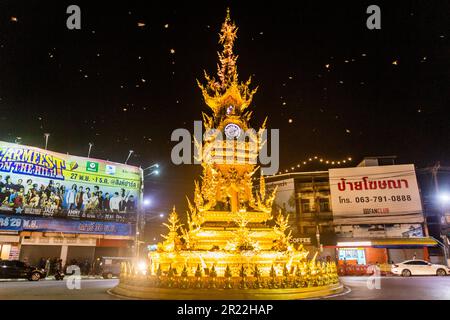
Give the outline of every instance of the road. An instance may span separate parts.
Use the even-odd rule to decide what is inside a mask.
[[[369,277],[341,277],[341,280],[347,289],[347,293],[335,297],[327,298],[328,299],[351,300],[450,300],[450,276],[444,277],[425,276],[419,277],[412,277],[408,278],[390,276],[388,277],[380,277],[379,288],[368,289],[367,281],[373,279]]]
[[[342,277],[341,279],[347,289],[345,294],[327,298],[325,299],[354,300],[375,300],[384,299],[389,300],[393,299],[410,300],[424,299],[441,300],[450,300],[450,276],[446,277],[413,277],[409,278],[393,277],[382,277],[380,283],[380,289],[368,289],[367,284],[368,277]],[[37,300],[41,299],[60,300],[82,300],[87,299],[94,300],[110,300],[119,298],[109,295],[106,291],[114,286],[118,283],[117,279],[110,280],[96,279],[87,279],[80,282],[80,289],[68,289],[65,281],[55,281],[47,280],[38,282],[20,281],[16,281],[0,282],[0,300],[15,299]]]
[[[44,280],[38,282],[22,281],[16,281],[0,282],[0,300],[39,300],[43,299],[56,300],[104,300],[119,299],[110,295],[106,291],[119,283],[117,279],[108,280],[100,279],[87,279],[80,281],[80,289],[68,289],[67,286],[66,281]]]

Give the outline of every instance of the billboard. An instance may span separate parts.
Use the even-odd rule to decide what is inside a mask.
[[[371,225],[341,225],[335,226],[335,232],[338,237],[347,238],[409,238],[424,237],[423,228],[421,224],[375,224]]]
[[[4,215],[0,214],[0,231],[32,231],[55,232],[59,232],[85,234],[98,234],[122,236],[134,236],[134,229],[131,224],[103,221],[92,221],[52,219],[41,217],[29,217],[13,215]]]
[[[0,212],[14,214],[69,218],[117,221],[126,221],[135,214],[139,203],[142,191],[142,172],[140,168],[107,161],[69,155],[49,151],[33,147],[9,143],[0,141]]]
[[[276,211],[277,213],[280,208],[284,213],[296,213],[295,204],[295,189],[294,178],[282,180],[281,181],[271,182],[266,183],[267,192],[270,193],[277,186],[277,191],[274,203]]]
[[[419,223],[423,222],[422,208],[414,166],[410,164],[406,165],[377,166],[349,168],[329,169],[330,187],[332,202],[333,219],[335,224],[366,224],[389,223]]]

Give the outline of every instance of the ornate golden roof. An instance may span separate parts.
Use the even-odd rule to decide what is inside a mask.
[[[221,29],[219,37],[219,42],[223,47],[222,52],[218,52],[219,60],[217,75],[218,79],[210,76],[205,72],[206,85],[202,85],[198,80],[197,82],[202,92],[205,102],[212,110],[215,116],[219,115],[222,109],[231,106],[236,108],[235,112],[239,114],[250,105],[253,96],[257,89],[250,89],[251,77],[245,82],[239,83],[236,63],[238,56],[234,55],[233,50],[234,42],[236,38],[237,28],[234,22],[231,21],[229,8],[227,10],[226,17]]]

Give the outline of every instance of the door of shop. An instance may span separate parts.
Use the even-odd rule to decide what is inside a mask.
[[[61,250],[61,246],[49,245],[22,245],[20,253],[20,260],[26,261],[32,265],[37,265],[41,258],[47,259],[48,258],[52,259],[53,258],[60,258]]]

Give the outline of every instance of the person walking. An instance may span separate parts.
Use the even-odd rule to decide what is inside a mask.
[[[51,263],[50,258],[47,258],[46,262],[45,263],[45,267],[46,277],[48,277],[50,273]]]

